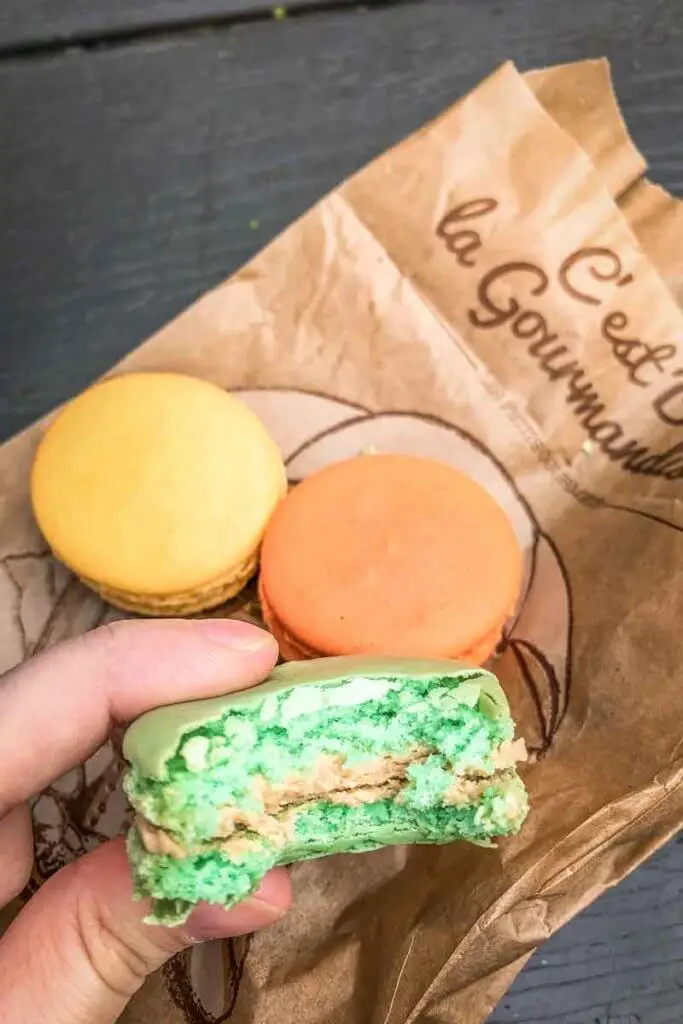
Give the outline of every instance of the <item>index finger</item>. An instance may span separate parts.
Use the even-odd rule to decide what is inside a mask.
[[[127,722],[154,707],[246,688],[264,679],[277,661],[277,644],[269,634],[250,624],[234,620],[191,620],[125,621],[106,626],[56,646],[11,671],[0,682],[0,817],[92,754],[105,740],[114,724]]]

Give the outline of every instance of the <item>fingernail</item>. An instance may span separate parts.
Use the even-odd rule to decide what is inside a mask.
[[[268,633],[251,624],[237,620],[221,619],[204,619],[202,620],[194,620],[193,625],[203,636],[221,645],[238,651],[253,652],[259,651],[272,645],[274,641],[273,637]]]

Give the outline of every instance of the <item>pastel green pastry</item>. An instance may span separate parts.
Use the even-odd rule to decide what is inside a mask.
[[[514,727],[505,695],[493,674],[449,661],[348,657],[288,663],[277,667],[263,685],[233,695],[161,708],[144,715],[127,730],[123,750],[131,766],[124,785],[137,814],[128,842],[137,898],[152,897],[151,920],[169,925],[183,922],[197,902],[205,901],[229,907],[253,893],[270,867],[337,853],[357,853],[392,844],[469,841],[490,846],[492,838],[518,832],[528,811],[527,795],[514,764],[525,757],[523,741],[513,741]]]

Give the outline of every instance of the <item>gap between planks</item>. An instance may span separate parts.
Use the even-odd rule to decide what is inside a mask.
[[[0,16],[0,61],[54,55],[70,49],[91,50],[121,47],[133,42],[196,34],[252,22],[292,20],[344,11],[362,13],[373,7],[389,8],[420,3],[422,0],[289,0],[283,4],[270,0],[156,0],[151,4],[138,0],[122,0],[113,11],[107,0],[88,0],[85,8],[79,1],[65,6],[55,14],[50,0],[5,0],[5,9]]]

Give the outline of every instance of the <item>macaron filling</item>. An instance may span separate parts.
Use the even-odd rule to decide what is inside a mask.
[[[513,765],[525,756],[522,742],[513,742],[514,727],[496,682],[484,672],[454,670],[453,677],[407,678],[349,676],[332,682],[275,689],[258,699],[258,689],[224,705],[222,712],[179,731],[174,747],[158,765],[133,763],[125,787],[138,816],[128,842],[137,896],[153,898],[152,919],[166,923],[182,922],[199,900],[231,906],[254,891],[269,867],[336,852],[360,852],[393,843],[438,843],[460,838],[489,845],[493,837],[517,832],[527,813],[527,795]]]
[[[255,778],[246,808],[230,805],[220,808],[216,837],[207,841],[183,842],[141,815],[135,820],[143,843],[148,852],[167,854],[181,859],[193,853],[198,853],[216,843],[232,855],[248,848],[243,844],[263,838],[283,845],[293,838],[297,816],[317,801],[351,807],[377,802],[390,797],[407,806],[418,803],[425,791],[437,788],[444,806],[465,805],[479,799],[491,784],[509,780],[516,763],[527,758],[523,741],[506,742],[494,753],[495,768],[489,775],[476,768],[458,774],[444,769],[442,760],[424,748],[418,747],[402,756],[391,755],[353,764],[340,757],[322,756],[309,774],[294,775],[277,783],[268,783],[262,775]],[[514,817],[519,808],[513,808]]]

